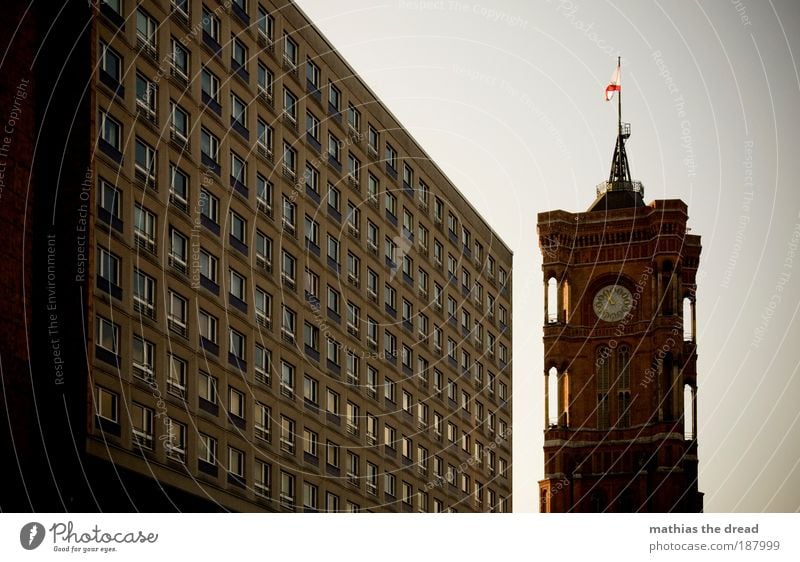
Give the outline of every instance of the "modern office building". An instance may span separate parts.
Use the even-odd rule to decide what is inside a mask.
[[[12,317],[3,346],[5,392],[12,414],[6,438],[18,457],[19,475],[4,504],[25,510],[504,511],[511,511],[511,251],[294,3],[268,0],[105,1],[94,4],[76,1],[55,16],[43,8],[19,15],[21,39],[10,46],[21,64],[2,79],[14,87],[28,75],[30,98],[12,150],[17,184],[5,186],[5,212],[17,227],[6,258],[20,264],[21,274],[4,276],[2,285],[19,300],[5,306]]]
[[[701,249],[700,236],[689,233],[687,204],[679,200],[658,200],[644,204],[642,183],[632,180],[624,145],[630,134],[629,124],[620,123],[609,179],[597,186],[596,198],[586,212],[548,211],[538,215],[539,244],[542,251],[545,304],[544,335],[545,475],[539,483],[540,512],[702,512],[703,495],[698,489],[697,423],[696,277]]]

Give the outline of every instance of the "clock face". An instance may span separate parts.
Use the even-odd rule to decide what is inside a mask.
[[[609,322],[616,322],[621,320],[630,312],[633,302],[632,296],[629,290],[623,286],[619,285],[609,285],[600,289],[595,296],[593,302],[593,308],[595,313],[601,320]]]

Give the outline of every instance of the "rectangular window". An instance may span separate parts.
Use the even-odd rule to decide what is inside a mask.
[[[132,342],[132,360],[133,372],[136,377],[149,382],[154,379],[155,367],[155,347],[153,343],[139,336],[134,336]]]
[[[167,382],[168,393],[181,397],[185,397],[186,390],[187,370],[187,362],[181,358],[171,354],[169,356],[169,368]]]
[[[131,416],[133,443],[143,448],[152,450],[154,442],[154,426],[153,428],[154,413],[153,409],[140,404],[134,403],[131,409]]]
[[[97,315],[96,322],[96,331],[97,345],[107,351],[113,354],[118,354],[119,332],[119,326],[108,320]]]
[[[118,401],[118,397],[117,393],[99,386],[95,386],[95,410],[97,416],[113,423],[119,423]]]
[[[198,378],[198,393],[200,398],[212,404],[217,404],[218,398],[217,393],[218,383],[217,378],[210,375],[202,371],[199,371]]]
[[[294,377],[295,369],[293,365],[285,361],[281,361],[281,390],[284,395],[291,397],[294,395]]]
[[[137,137],[135,143],[135,171],[137,179],[145,182],[150,186],[155,185],[156,175],[156,166],[157,158],[156,151],[148,144]]]

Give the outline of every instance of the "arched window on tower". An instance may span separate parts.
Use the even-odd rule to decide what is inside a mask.
[[[540,513],[548,513],[548,492],[545,488],[540,491]]]
[[[569,282],[565,277],[561,284],[561,321],[565,323],[569,323],[570,297],[570,287]]]
[[[600,346],[597,351],[595,364],[596,368],[597,414],[597,429],[607,429],[610,423],[609,416],[609,398],[608,394],[611,354],[611,350],[606,346]]]
[[[684,384],[683,404],[684,440],[690,440],[694,439],[694,401],[693,390],[690,384]]]
[[[695,336],[694,302],[691,297],[687,296],[683,298],[682,317],[684,337],[684,341],[695,341]]]
[[[555,277],[550,277],[547,282],[546,289],[546,316],[547,314],[546,322],[549,324],[553,324],[559,322],[558,305],[558,283]]]
[[[558,372],[555,366],[552,366],[548,372],[548,423],[552,426],[558,424],[559,418],[559,404],[558,381]]]
[[[617,383],[618,387],[618,420],[617,425],[620,427],[630,427],[630,351],[628,347],[623,345],[617,350],[617,359],[616,363],[618,371]]]

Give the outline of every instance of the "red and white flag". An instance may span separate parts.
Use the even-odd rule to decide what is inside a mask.
[[[606,101],[610,101],[614,96],[614,92],[621,90],[620,79],[620,67],[619,62],[612,76],[611,81],[605,90],[605,97]]]

